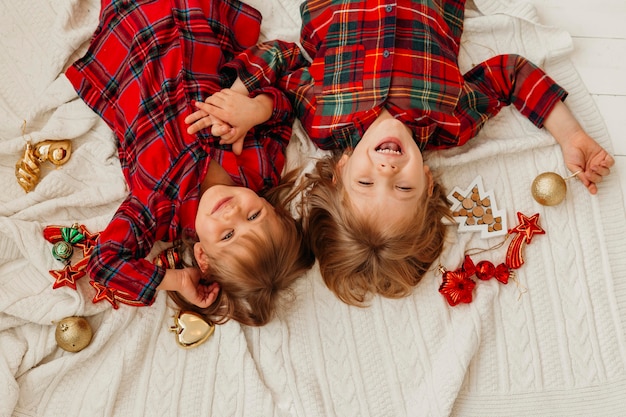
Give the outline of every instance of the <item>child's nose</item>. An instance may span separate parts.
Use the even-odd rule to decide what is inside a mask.
[[[234,218],[239,214],[240,210],[239,206],[237,205],[230,205],[224,209],[223,214],[224,219],[230,219]]]
[[[383,173],[390,174],[396,172],[397,168],[398,167],[394,164],[388,163],[383,163],[379,164],[379,171]]]

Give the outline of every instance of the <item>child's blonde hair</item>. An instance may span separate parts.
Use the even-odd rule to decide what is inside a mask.
[[[380,231],[368,217],[358,216],[348,200],[337,167],[341,153],[317,161],[314,172],[307,174],[303,187],[309,187],[304,200],[305,232],[309,237],[311,248],[319,263],[321,274],[327,286],[344,302],[353,305],[362,305],[371,294],[379,294],[385,297],[398,298],[408,295],[432,264],[439,256],[443,248],[446,227],[442,221],[444,217],[450,218],[450,211],[443,188],[435,182],[431,193],[425,192],[412,217]]]
[[[289,200],[283,198],[293,186],[296,173],[288,173],[279,185],[265,194],[265,198],[274,206],[281,228],[268,234],[267,239],[262,239],[258,236],[251,236],[243,241],[245,249],[224,254],[219,258],[209,259],[209,268],[205,281],[216,282],[220,285],[220,292],[215,302],[207,308],[201,308],[190,303],[176,292],[169,292],[170,297],[181,309],[195,312],[200,314],[211,323],[222,324],[232,319],[249,326],[261,326],[270,321],[277,307],[280,292],[290,287],[292,283],[312,266],[314,259],[307,242],[304,238],[301,223],[292,216],[288,209]]]

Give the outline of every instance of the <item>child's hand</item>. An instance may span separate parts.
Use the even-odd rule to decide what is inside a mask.
[[[211,127],[211,134],[215,136],[220,136],[230,131],[231,127],[226,123],[212,116],[202,108],[207,108],[204,103],[198,102],[194,102],[194,104],[198,110],[185,118],[184,122],[190,125],[186,131],[190,134],[194,134],[203,129]],[[201,108],[196,104],[200,104]]]
[[[580,172],[577,177],[588,189],[591,194],[597,194],[597,184],[601,182],[604,176],[610,174],[610,169],[614,164],[614,158],[610,155],[594,140],[583,131],[561,144],[564,160],[569,170],[573,172]]]
[[[597,194],[597,184],[601,182],[604,176],[608,175],[615,160],[592,138],[582,128],[571,112],[562,101],[558,101],[546,119],[544,125],[549,132],[554,136],[561,148],[566,166],[573,173],[578,172],[577,177],[587,188],[591,194]]]
[[[273,107],[273,99],[266,95],[261,94],[253,98],[230,89],[224,89],[207,98],[205,102],[209,106],[201,108],[206,112],[232,126],[246,131],[255,126],[264,123],[271,118]]]
[[[199,268],[190,267],[182,269],[168,269],[162,282],[157,289],[164,290],[176,291],[188,301],[193,304],[201,308],[206,308],[213,304],[217,298],[220,289],[218,284],[214,282],[206,285],[202,280],[202,274]]]

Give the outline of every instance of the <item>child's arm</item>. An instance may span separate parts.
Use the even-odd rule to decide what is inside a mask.
[[[608,175],[614,160],[602,147],[583,130],[563,101],[568,94],[541,69],[521,56],[509,54],[496,56],[476,66],[464,75],[466,82],[472,85],[473,100],[485,100],[485,114],[490,117],[498,113],[502,107],[511,104],[539,128],[545,127],[555,138],[561,147],[566,165],[573,172],[581,171],[577,176],[593,195],[597,192],[597,184],[601,181],[603,176]],[[470,132],[466,139],[474,136],[476,132]],[[477,129],[482,124],[476,123]],[[481,93],[486,95],[481,98]]]
[[[201,280],[202,276],[201,272],[198,268],[190,267],[182,269],[167,269],[162,281],[157,287],[158,290],[176,291],[188,301],[193,304],[201,308],[206,308],[215,302],[220,289],[218,284],[214,282],[207,285]]]
[[[566,105],[559,100],[544,121],[544,126],[554,137],[559,144],[563,153],[564,161],[571,172],[580,172],[577,176],[588,189],[591,194],[597,194],[597,184],[601,182],[603,176],[610,174],[610,168],[614,163],[614,158],[583,130]]]

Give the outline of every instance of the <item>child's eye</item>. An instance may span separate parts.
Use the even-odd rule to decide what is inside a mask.
[[[234,234],[234,232],[235,231],[231,230],[224,235],[221,240],[223,241],[227,241],[227,240],[231,239]]]
[[[410,187],[405,187],[397,186],[396,188],[401,191],[409,191],[413,189]]]
[[[258,217],[260,215],[261,211],[260,210],[256,212],[249,217],[248,216],[248,221],[252,221]]]
[[[372,182],[366,181],[358,181],[359,184],[365,186],[369,186],[373,184]]]

